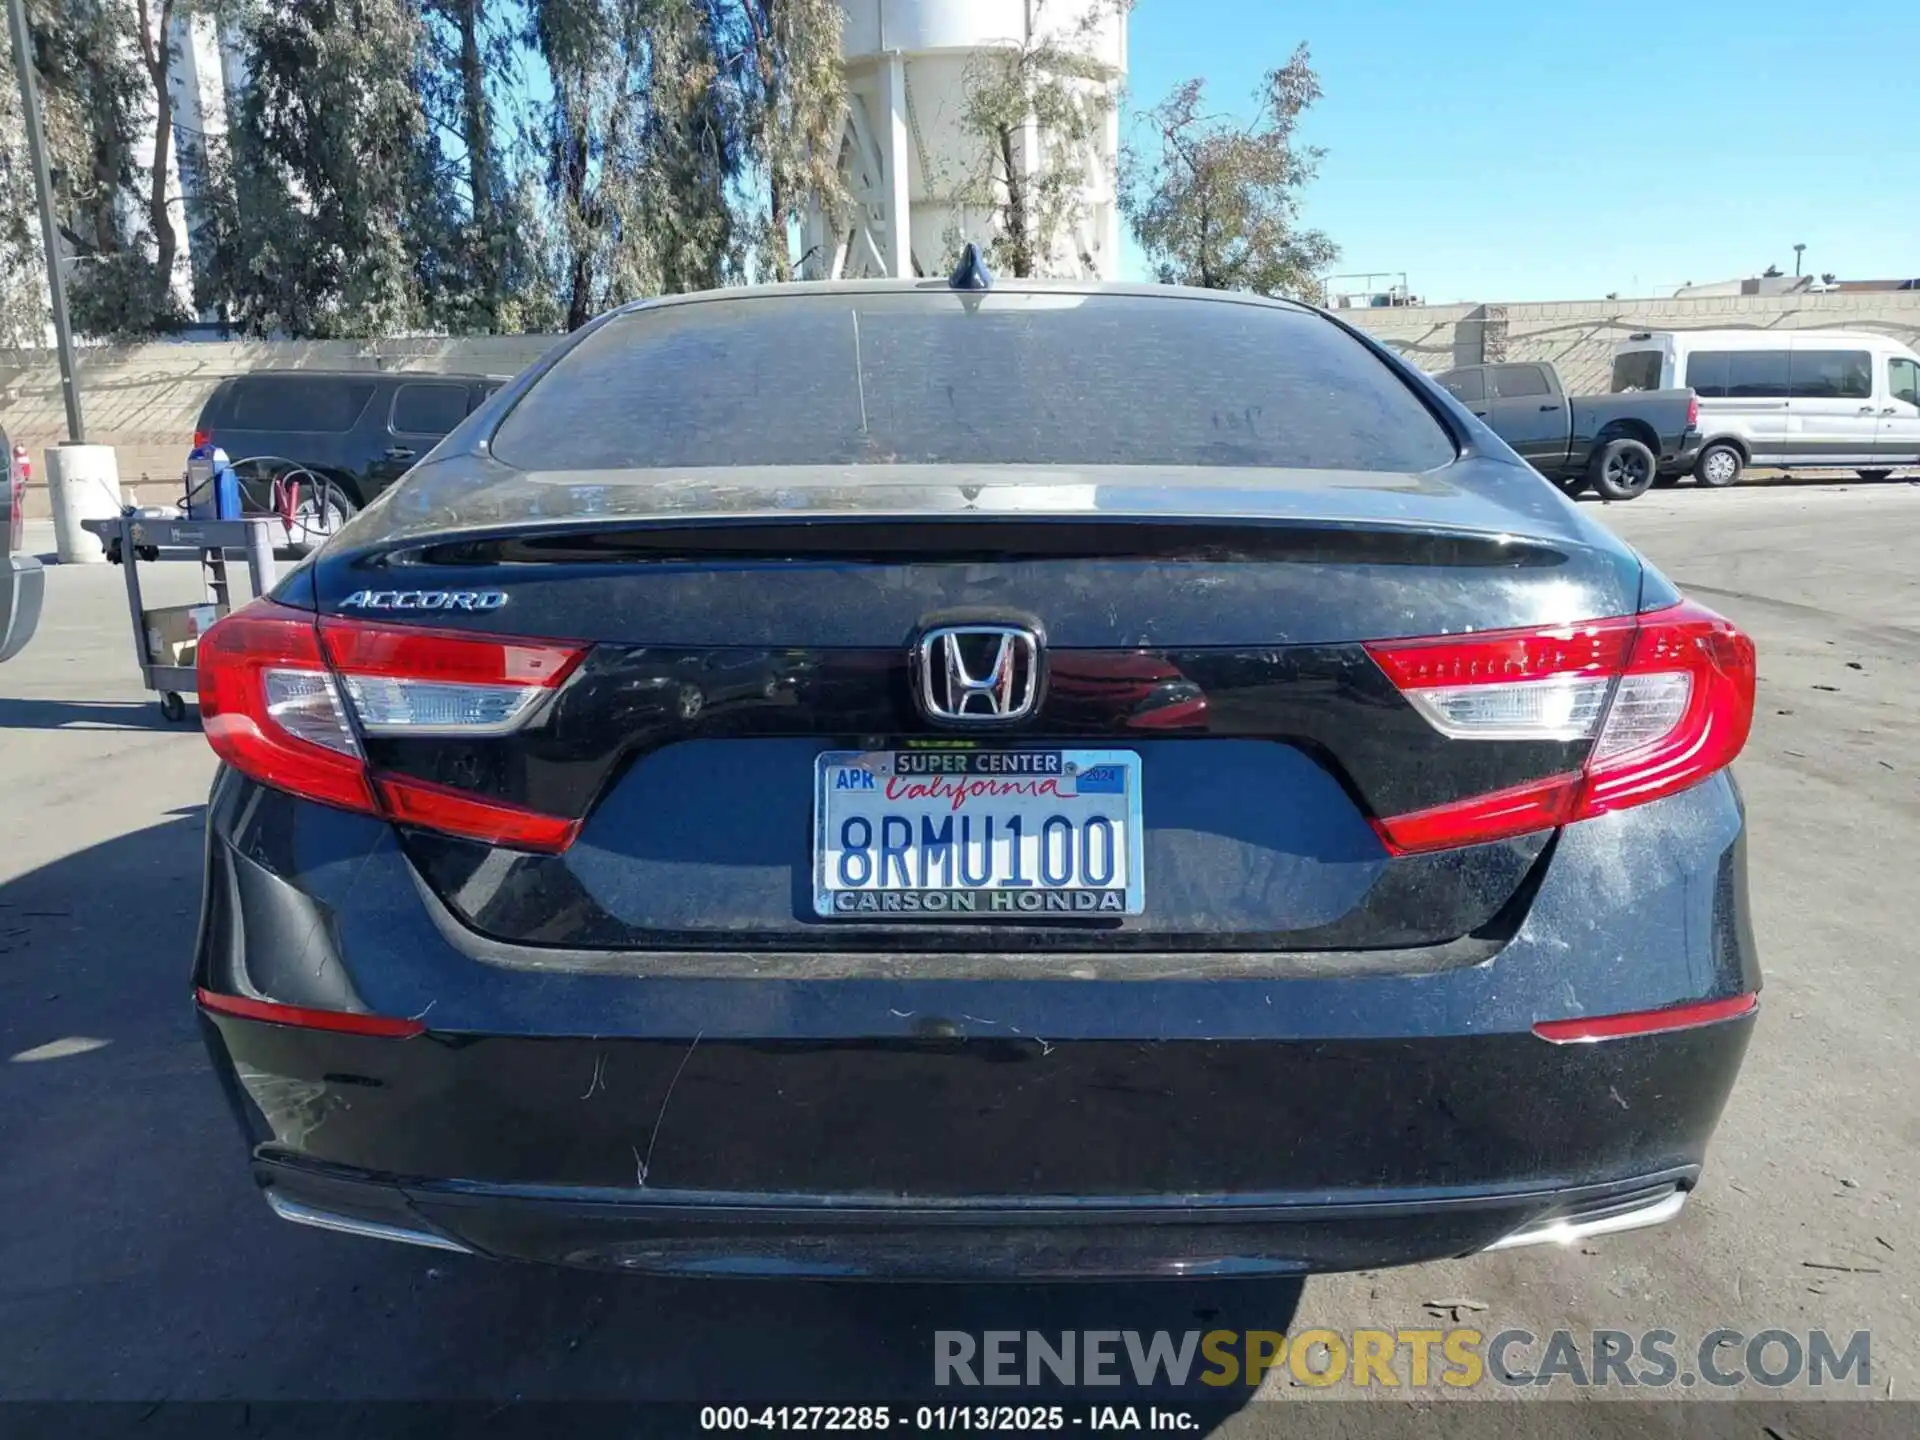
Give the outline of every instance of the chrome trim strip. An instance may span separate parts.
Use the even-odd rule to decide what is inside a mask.
[[[1631,1209],[1584,1219],[1577,1217],[1555,1217],[1528,1225],[1487,1247],[1489,1252],[1547,1243],[1565,1244],[1600,1236],[1626,1232],[1665,1223],[1678,1215],[1684,1206],[1688,1192],[1677,1188],[1664,1196]]]
[[[468,1247],[450,1238],[433,1232],[413,1230],[393,1225],[338,1215],[290,1200],[269,1189],[265,1192],[267,1202],[276,1215],[289,1222],[329,1231],[466,1254],[474,1253]]]

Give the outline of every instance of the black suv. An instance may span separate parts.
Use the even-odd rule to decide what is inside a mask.
[[[229,378],[221,383],[202,408],[193,441],[196,452],[222,448],[242,486],[247,510],[258,512],[273,508],[273,478],[301,468],[330,482],[343,509],[358,510],[397,479],[505,382],[507,377],[416,372],[267,371]]]

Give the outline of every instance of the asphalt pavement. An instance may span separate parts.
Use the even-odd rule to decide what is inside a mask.
[[[1709,493],[1688,487],[1597,510],[1679,584],[1753,633],[1761,655],[1758,725],[1738,772],[1750,808],[1753,911],[1768,980],[1757,1034],[1697,1195],[1677,1223],[1649,1232],[1398,1271],[1280,1283],[1212,1281],[1112,1286],[951,1287],[663,1281],[500,1265],[302,1230],[273,1220],[246,1177],[239,1139],[204,1061],[184,989],[200,879],[200,815],[214,761],[192,722],[168,726],[136,681],[119,571],[105,566],[53,568],[40,636],[0,673],[0,1400],[668,1399],[706,1403],[955,1398],[930,1391],[935,1330],[1398,1330],[1466,1324],[1483,1331],[1672,1330],[1683,1355],[1713,1329],[1871,1332],[1872,1395],[1920,1396],[1920,1105],[1920,943],[1920,582],[1920,483],[1839,486],[1799,481]],[[1279,1408],[1208,1394],[1206,1418],[1233,1431],[1279,1424]],[[144,570],[155,603],[197,599],[191,565]],[[1276,1373],[1261,1400],[1356,1394],[1301,1385]],[[1640,1433],[1584,1408],[1567,1434]],[[1442,1413],[1452,1395],[1431,1388],[1418,1397]]]

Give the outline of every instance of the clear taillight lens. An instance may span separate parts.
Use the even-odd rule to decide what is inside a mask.
[[[219,621],[200,640],[197,659],[201,709],[209,742],[226,763],[264,783],[339,807],[496,844],[545,851],[563,850],[578,830],[578,820],[546,815],[403,775],[370,772],[360,737],[506,735],[529,720],[572,672],[586,652],[583,647],[326,619],[260,599]]]
[[[448,684],[444,682],[409,680],[394,677],[346,675],[343,679],[363,727],[368,734],[430,736],[440,735],[471,736],[506,734],[517,728],[546,691],[533,687]]]
[[[1591,755],[1592,762],[1606,761],[1659,741],[1683,721],[1693,692],[1693,678],[1687,672],[1622,676],[1607,712],[1605,728]]]
[[[1453,738],[1577,740],[1591,738],[1598,728],[1613,681],[1605,677],[1576,677],[1407,691],[1407,697],[1437,729]]]
[[[342,709],[332,677],[323,671],[267,668],[260,673],[268,719],[294,737],[358,759],[361,749]]]

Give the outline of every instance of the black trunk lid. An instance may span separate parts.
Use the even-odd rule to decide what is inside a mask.
[[[498,941],[559,951],[778,950],[1354,950],[1496,940],[1518,920],[1548,847],[1546,833],[1430,855],[1391,857],[1368,822],[1579,767],[1585,742],[1449,742],[1411,707],[1368,656],[1363,641],[1570,622],[1635,611],[1643,578],[1637,559],[1516,466],[1472,459],[1440,473],[897,471],[525,476],[474,457],[429,467],[336,542],[288,597],[373,620],[586,641],[592,650],[551,706],[525,731],[500,738],[368,739],[373,768],[585,821],[563,855],[530,855],[412,830],[405,844],[424,880],[458,921]],[[824,752],[951,747],[1121,750],[1139,756],[1145,904],[1140,914],[1010,918],[820,917],[815,911],[815,761]],[[1032,717],[990,735],[931,721],[914,693],[913,642],[929,623],[957,614],[1026,619],[1044,634],[1049,683]],[[381,609],[381,596],[504,593],[498,609]]]

